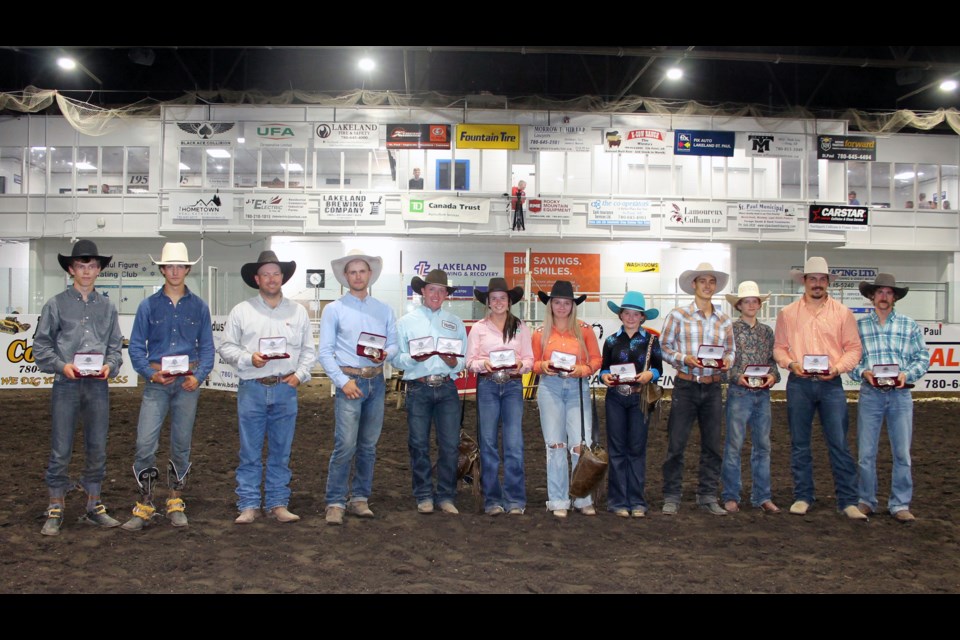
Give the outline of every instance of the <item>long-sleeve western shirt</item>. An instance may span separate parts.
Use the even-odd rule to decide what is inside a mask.
[[[731,319],[714,305],[708,317],[693,302],[688,306],[675,308],[666,317],[661,334],[661,346],[664,360],[668,361],[679,371],[693,375],[710,376],[721,372],[719,368],[690,367],[682,362],[685,356],[697,357],[700,345],[715,345],[724,347],[723,361],[729,365],[735,358],[736,352]]]
[[[475,323],[471,328],[468,338],[466,357],[466,366],[468,370],[477,373],[483,373],[488,372],[483,362],[489,359],[489,354],[493,351],[511,349],[515,351],[518,363],[523,362],[521,373],[527,373],[532,369],[534,361],[531,339],[531,333],[527,325],[520,320],[514,337],[508,341],[504,343],[502,330],[496,327],[494,323],[488,318],[484,318]]]
[[[572,330],[560,331],[554,327],[545,346],[541,345],[543,332],[542,325],[532,335],[532,345],[534,357],[534,370],[538,373],[545,373],[545,364],[549,364],[554,351],[577,355],[577,361],[573,375],[584,377],[591,375],[601,367],[602,359],[595,334],[591,325],[580,322],[581,333],[588,353],[584,353]]]
[[[774,356],[778,364],[786,370],[792,362],[798,362],[802,367],[804,355],[828,355],[829,366],[836,368],[839,374],[851,371],[861,359],[862,349],[856,321],[850,309],[829,297],[816,309],[810,308],[803,297],[783,308],[778,314],[775,331]]]
[[[357,354],[356,347],[361,331],[386,337],[385,351],[388,360],[393,358],[398,351],[397,340],[396,317],[391,307],[368,295],[362,300],[349,293],[339,299],[327,305],[322,314],[318,358],[323,369],[337,387],[341,388],[350,380],[349,376],[340,370],[341,366],[359,368],[379,365],[382,363]]]
[[[42,372],[61,374],[66,364],[72,363],[76,353],[99,353],[104,355],[104,364],[109,366],[108,377],[117,376],[122,364],[122,336],[119,325],[117,309],[110,300],[95,290],[90,292],[85,302],[79,290],[72,286],[45,302],[42,309],[33,344],[33,353],[36,363]]]
[[[914,383],[927,372],[930,364],[930,356],[923,339],[921,327],[912,319],[892,309],[885,322],[881,325],[875,311],[857,320],[858,331],[862,342],[863,353],[860,361],[850,373],[850,378],[856,382],[863,382],[862,373],[878,364],[897,364],[905,375],[906,383]]]
[[[417,361],[409,354],[409,340],[433,336],[435,347],[439,338],[460,339],[461,349],[466,349],[467,335],[462,320],[443,308],[433,311],[423,304],[405,315],[397,323],[397,333],[398,351],[391,361],[393,366],[403,371],[403,380],[412,380],[431,375],[446,375],[455,378],[465,365],[464,358],[459,358],[452,369],[439,356],[434,355],[423,361]]]
[[[645,368],[648,345],[655,335],[641,327],[637,331],[631,338],[622,325],[617,332],[609,336],[604,342],[602,350],[602,356],[601,375],[610,373],[611,365],[633,363],[635,368],[637,378],[641,375]],[[656,382],[662,374],[662,354],[659,339],[651,349],[651,357],[650,370],[653,376],[651,382]]]
[[[203,300],[185,288],[185,292],[175,305],[162,289],[139,303],[132,330],[128,351],[134,368],[139,375],[148,381],[155,372],[150,363],[161,364],[163,356],[188,355],[190,363],[198,363],[192,374],[202,383],[214,366],[215,350],[209,308]]]
[[[735,360],[727,373],[727,380],[731,385],[736,385],[748,365],[770,365],[770,373],[775,376],[775,383],[780,381],[780,375],[777,363],[773,356],[774,338],[774,331],[768,326],[758,321],[752,327],[742,319],[738,319],[732,324],[736,348]]]

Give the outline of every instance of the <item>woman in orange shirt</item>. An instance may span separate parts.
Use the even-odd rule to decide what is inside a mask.
[[[556,517],[565,518],[570,507],[569,488],[571,470],[579,461],[581,437],[581,405],[586,446],[592,445],[592,416],[589,407],[589,379],[600,367],[602,359],[591,325],[578,321],[576,307],[586,299],[586,295],[574,296],[572,283],[568,281],[556,281],[549,295],[540,290],[538,297],[547,307],[544,322],[533,334],[534,372],[540,374],[538,402],[547,455],[548,508]],[[584,515],[597,515],[590,496],[574,500],[573,506]],[[571,454],[572,468],[568,465],[567,448]]]

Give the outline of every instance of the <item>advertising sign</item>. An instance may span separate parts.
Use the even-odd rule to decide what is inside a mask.
[[[304,194],[276,193],[257,193],[250,196],[245,197],[243,211],[245,219],[274,220],[306,220],[309,206],[309,197]]]
[[[320,220],[344,220],[385,221],[385,210],[384,195],[379,193],[347,193],[339,192],[321,194],[320,201]]]
[[[675,130],[674,135],[674,154],[679,155],[718,156],[733,157],[735,142],[735,132],[690,130]]]
[[[608,152],[637,153],[666,156],[671,154],[672,133],[661,129],[647,129],[607,129],[603,131],[603,149]]]
[[[315,144],[318,148],[341,149],[380,149],[380,131],[381,125],[376,123],[359,123],[321,122],[314,127],[315,135]]]
[[[245,145],[254,148],[260,147],[267,148],[290,148],[294,147],[307,148],[311,135],[311,125],[307,123],[292,123],[270,122],[268,123],[245,123],[244,130],[246,140]]]
[[[410,221],[433,222],[446,222],[480,224],[489,222],[489,199],[439,196],[433,197],[417,197],[410,195],[402,195],[401,200],[401,213],[404,220]]]
[[[703,201],[665,201],[663,204],[664,228],[703,228],[726,227],[726,204]]]
[[[795,207],[774,203],[737,203],[737,230],[752,230],[756,229],[790,231],[794,231],[797,226],[797,217]]]
[[[406,149],[450,149],[451,145],[450,125],[446,124],[387,124],[386,148],[391,149],[399,148]]]
[[[227,220],[233,218],[233,197],[226,194],[222,199],[217,192],[211,193],[207,192],[195,193],[169,192],[169,210],[173,220]]]
[[[876,161],[876,138],[864,136],[852,136],[818,135],[817,158],[825,160],[858,161]]]
[[[529,270],[530,268],[533,293],[541,290],[549,293],[554,282],[558,280],[572,281],[575,292],[596,292],[600,290],[600,254],[531,252]],[[509,287],[524,286],[524,279],[527,266],[525,252],[508,252],[504,254],[505,276]],[[593,301],[599,300],[599,296],[592,296],[587,299]]]
[[[650,200],[624,200],[598,199],[590,202],[587,209],[587,225],[629,225],[648,230],[651,226],[651,210],[654,205]]]
[[[457,124],[456,146],[460,149],[496,149],[519,150],[520,146],[519,125],[505,124]]]
[[[550,151],[575,152],[589,152],[591,147],[587,140],[587,127],[565,125],[555,126],[536,125],[525,127],[526,133],[526,144],[528,152]]]
[[[868,207],[859,206],[809,205],[808,227],[813,230],[862,230],[868,228]]]
[[[745,150],[746,157],[769,157],[795,159],[803,159],[806,149],[806,136],[801,134],[763,133],[740,133],[737,135],[745,137],[745,143],[741,145]]]

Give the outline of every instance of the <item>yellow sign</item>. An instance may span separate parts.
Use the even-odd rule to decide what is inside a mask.
[[[624,271],[627,273],[655,273],[660,271],[660,267],[659,263],[653,262],[626,262],[624,266]]]
[[[456,147],[462,149],[496,149],[519,150],[520,144],[519,125],[509,124],[458,124],[456,130]]]

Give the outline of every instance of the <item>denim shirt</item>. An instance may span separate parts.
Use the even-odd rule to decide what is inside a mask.
[[[66,364],[72,363],[76,353],[100,353],[104,355],[104,364],[109,365],[109,377],[118,375],[122,362],[122,336],[119,326],[117,310],[110,300],[95,290],[91,291],[86,302],[75,287],[71,286],[46,302],[42,309],[34,339],[33,352],[36,363],[43,372],[57,374],[59,380]]]
[[[150,363],[160,364],[163,356],[188,355],[190,363],[198,363],[193,374],[201,383],[213,369],[215,352],[209,308],[205,302],[185,287],[185,293],[175,305],[162,289],[140,302],[134,321],[128,351],[135,371],[147,381],[155,371],[151,368]]]

